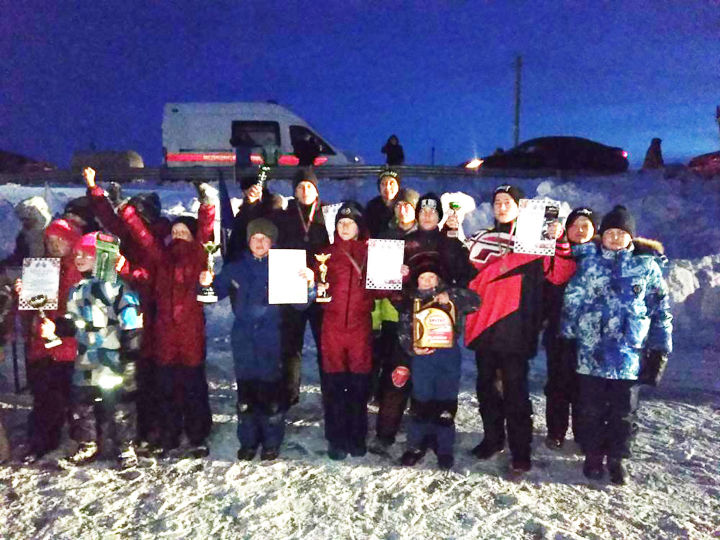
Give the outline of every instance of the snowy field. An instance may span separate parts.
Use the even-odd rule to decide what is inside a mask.
[[[403,448],[404,434],[394,448],[393,460],[371,455],[335,463],[326,457],[314,345],[309,333],[306,338],[303,393],[300,404],[291,410],[281,459],[268,463],[237,463],[234,378],[228,338],[232,318],[227,303],[208,308],[208,374],[215,425],[210,439],[211,453],[207,460],[146,461],[138,470],[119,472],[107,460],[69,471],[56,469],[54,461],[68,451],[69,443],[35,467],[20,467],[25,419],[31,404],[28,394],[14,395],[10,361],[0,366],[0,413],[11,435],[16,461],[0,468],[0,538],[528,538],[720,538],[720,227],[720,178],[705,181],[683,173],[675,177],[631,172],[616,177],[517,179],[528,196],[546,196],[566,202],[570,208],[584,203],[603,213],[622,202],[636,215],[639,235],[663,241],[671,263],[668,273],[675,319],[675,352],[660,388],[643,391],[634,457],[629,461],[629,483],[621,488],[587,480],[581,473],[582,458],[571,441],[559,452],[544,448],[544,354],[535,357],[530,377],[535,424],[533,470],[518,481],[507,477],[508,453],[482,463],[467,454],[483,435],[474,392],[475,367],[472,355],[465,351],[457,427],[456,465],[450,473],[439,472],[430,453],[415,469],[396,465]],[[79,187],[28,188],[0,185],[0,257],[11,251],[18,228],[11,205],[28,196],[44,193],[55,212],[69,199],[83,193]],[[421,191],[463,191],[474,196],[479,209],[465,221],[469,234],[492,220],[489,198],[493,188],[508,179],[409,180],[403,184]],[[374,179],[319,183],[325,203],[354,198],[364,203],[376,193]],[[167,212],[178,213],[194,208],[194,192],[190,186],[156,186]],[[290,182],[275,182],[270,188],[289,196]]]

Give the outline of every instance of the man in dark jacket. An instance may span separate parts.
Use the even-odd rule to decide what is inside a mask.
[[[385,145],[381,148],[381,152],[386,155],[386,163],[391,166],[401,165],[404,163],[405,159],[403,148],[400,144],[397,136],[393,134],[388,139]]]
[[[306,249],[308,267],[314,267],[314,255],[330,241],[325,225],[317,183],[317,178],[312,170],[299,169],[295,177],[293,185],[296,199],[289,201],[287,209],[273,213],[272,221],[277,225],[279,233],[278,249]],[[282,330],[284,369],[284,378],[286,393],[284,406],[289,407],[299,401],[299,394],[302,352],[306,325],[309,321],[318,352],[318,366],[321,366],[321,351],[320,342],[322,319],[322,311],[319,305],[314,304],[306,310],[299,311],[289,306],[283,307],[282,314],[283,319]]]
[[[515,186],[503,185],[495,189],[493,200],[495,225],[492,229],[481,231],[468,240],[471,261],[479,272],[468,286],[482,298],[482,305],[478,311],[470,314],[466,320],[465,339],[466,345],[475,351],[478,371],[477,394],[484,431],[484,440],[472,450],[477,459],[487,459],[504,450],[507,423],[507,436],[512,456],[511,470],[517,474],[531,469],[532,411],[528,390],[528,377],[529,360],[536,355],[542,319],[542,304],[543,284],[547,280],[559,285],[570,279],[576,267],[561,225],[557,221],[549,227],[548,234],[557,240],[555,257],[513,253],[515,228],[522,191]],[[498,377],[502,384],[502,393],[498,387]]]
[[[397,197],[400,192],[400,175],[395,171],[387,169],[381,172],[378,178],[378,190],[380,194],[369,201],[366,207],[366,220],[369,230],[370,238],[376,238],[389,228],[394,217],[394,208]]]

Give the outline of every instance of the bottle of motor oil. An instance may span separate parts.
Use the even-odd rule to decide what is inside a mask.
[[[455,305],[451,302],[447,304],[441,304],[433,298],[423,305],[420,299],[415,299],[413,303],[413,344],[419,348],[451,348],[454,344],[454,326],[456,315]]]

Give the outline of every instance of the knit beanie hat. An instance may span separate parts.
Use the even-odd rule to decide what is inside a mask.
[[[580,207],[573,209],[566,219],[565,228],[566,230],[570,228],[574,221],[580,217],[584,217],[590,220],[593,226],[595,233],[598,229],[598,215],[591,208],[587,207]]]
[[[636,233],[636,225],[635,220],[627,208],[621,205],[616,205],[610,212],[603,217],[601,224],[599,233],[601,235],[609,229],[615,228],[620,229],[628,233],[631,237],[635,237]]]
[[[306,181],[312,183],[319,192],[317,182],[317,177],[313,170],[309,168],[308,169],[304,169],[300,168],[296,173],[294,177],[293,184],[293,192],[301,182]]]
[[[271,239],[272,243],[275,244],[278,238],[278,229],[274,223],[268,219],[264,218],[257,218],[251,221],[250,221],[247,227],[246,238],[249,243],[251,237],[256,234],[262,234]]]
[[[417,205],[419,198],[419,193],[412,189],[408,189],[404,188],[399,191],[398,195],[395,200],[395,204],[398,204],[400,202],[407,202],[411,204],[415,208]]]
[[[378,175],[377,184],[378,189],[380,188],[380,184],[384,177],[390,177],[395,179],[399,188],[401,180],[400,175],[396,171],[389,169],[384,170]]]
[[[148,224],[153,223],[160,217],[161,211],[161,202],[157,193],[153,192],[147,192],[134,195],[127,203],[134,207],[138,215]]]
[[[411,279],[412,286],[416,287],[418,277],[425,272],[434,272],[441,280],[445,280],[445,269],[438,252],[430,251],[426,252],[420,252],[412,256],[407,262],[410,269]]]
[[[83,235],[77,242],[74,247],[74,252],[83,252],[95,256],[96,252],[97,232],[94,232]]]
[[[64,214],[72,213],[82,219],[86,223],[92,223],[94,219],[94,214],[90,205],[90,200],[87,196],[83,196],[71,200],[67,203],[64,209]]]
[[[172,221],[172,225],[180,223],[184,224],[189,230],[193,237],[195,237],[197,233],[198,225],[197,219],[191,216],[178,216]]]
[[[430,208],[436,211],[439,220],[442,220],[443,216],[443,212],[441,200],[439,196],[433,192],[431,192],[426,194],[419,198],[418,203],[416,209],[418,213],[424,208]]]
[[[364,223],[363,209],[361,205],[355,201],[346,201],[337,212],[335,220],[335,226],[337,227],[338,222],[342,219],[351,219],[357,224],[358,228],[362,230]]]
[[[504,193],[511,196],[515,202],[519,204],[520,199],[524,198],[524,193],[519,187],[507,184],[496,187],[494,193],[492,202],[494,203],[496,195],[500,193]]]
[[[80,231],[75,226],[65,219],[55,219],[44,229],[44,236],[46,239],[51,236],[55,236],[64,240],[70,245],[73,246],[77,243],[81,236]]]

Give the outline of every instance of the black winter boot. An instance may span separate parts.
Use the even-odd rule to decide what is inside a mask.
[[[588,454],[585,459],[583,469],[583,473],[588,479],[595,480],[599,480],[604,476],[603,459],[603,455]]]
[[[616,485],[623,485],[626,483],[625,480],[626,472],[622,462],[622,458],[612,458],[608,457],[607,464],[610,482]]]
[[[401,465],[406,466],[414,466],[424,457],[425,453],[424,451],[416,449],[412,449],[406,451],[401,458]]]
[[[70,456],[65,460],[72,465],[81,465],[95,461],[99,453],[99,449],[96,442],[86,442],[84,443],[80,443],[80,445],[74,454]]]
[[[504,443],[497,443],[486,440],[488,439],[483,439],[483,441],[471,450],[472,455],[481,460],[485,460],[489,459],[498,453],[502,453],[504,450]]]

